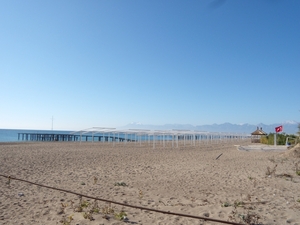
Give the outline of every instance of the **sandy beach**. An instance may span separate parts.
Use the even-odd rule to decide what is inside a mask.
[[[154,149],[146,144],[140,145],[136,143],[119,143],[114,146],[110,143],[77,143],[73,142],[21,143],[0,143],[0,174],[18,178],[45,185],[72,191],[81,194],[147,208],[173,212],[241,223],[272,224],[285,224],[300,225],[300,177],[296,173],[296,165],[300,159],[285,151],[262,151],[258,149],[251,151],[240,151],[237,145],[250,145],[249,141],[242,142],[212,143],[201,143],[194,146],[188,144],[177,148],[158,146]],[[125,207],[85,198],[72,194],[37,186],[16,180],[0,177],[0,224],[50,224],[92,225],[109,224],[186,224],[222,224],[214,222],[165,214]]]

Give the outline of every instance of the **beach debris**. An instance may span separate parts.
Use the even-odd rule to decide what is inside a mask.
[[[11,181],[11,177],[9,175],[8,177],[8,182],[7,180],[6,184],[10,185]]]
[[[296,173],[299,177],[300,175],[300,170],[298,166],[299,162],[297,162],[296,164],[295,162]]]
[[[79,184],[84,185],[85,185],[85,182],[82,182]]]
[[[210,214],[206,212],[207,213],[203,213],[203,216],[208,217],[210,216]]]
[[[109,220],[111,218],[107,215],[102,216],[103,219]],[[103,223],[103,225],[104,225],[104,224]]]
[[[113,185],[118,186],[129,186],[124,182],[117,182]]]
[[[287,180],[289,177],[292,182],[293,180],[293,176],[289,174],[283,173],[284,174],[279,174],[275,176],[278,177],[282,177],[280,178],[285,177]]]
[[[94,185],[97,183],[98,179],[97,177],[94,177]]]
[[[161,203],[165,206],[166,206],[168,205],[163,202],[164,201],[159,200],[159,203]]]
[[[216,160],[220,158],[221,157],[223,153],[221,153],[216,159]]]
[[[228,202],[224,202],[224,204],[223,202],[221,206],[224,207],[228,207],[233,206]]]
[[[19,197],[23,197],[25,195],[21,192],[19,192],[18,195]]]

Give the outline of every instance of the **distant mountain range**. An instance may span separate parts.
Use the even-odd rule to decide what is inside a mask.
[[[125,129],[139,129],[160,130],[170,130],[174,129],[187,130],[195,130],[211,132],[224,132],[247,133],[251,133],[257,129],[257,127],[261,128],[267,133],[275,133],[275,127],[282,125],[283,127],[283,132],[289,134],[297,134],[298,130],[298,122],[294,121],[288,121],[281,124],[274,124],[268,125],[261,123],[256,125],[246,124],[237,124],[225,123],[221,124],[203,125],[198,125],[196,126],[188,124],[176,124],[154,125],[146,125],[139,123],[131,123],[125,126],[118,128]]]

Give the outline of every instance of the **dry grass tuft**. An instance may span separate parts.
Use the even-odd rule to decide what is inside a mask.
[[[228,220],[228,221],[246,224],[247,225],[254,225],[261,224],[260,221],[262,218],[258,213],[254,211],[256,209],[256,205],[259,204],[265,204],[265,202],[256,201],[254,202],[253,203],[252,199],[258,199],[248,194],[244,200],[235,200],[232,204],[227,202],[223,203],[222,206],[225,207],[233,207],[233,209],[229,215]]]
[[[271,169],[269,166],[267,167],[266,176],[273,176],[271,175],[275,176],[275,175],[277,164],[275,164],[275,166]]]

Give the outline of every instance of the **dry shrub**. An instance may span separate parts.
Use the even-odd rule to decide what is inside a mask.
[[[297,144],[297,145],[289,149],[284,153],[281,155],[285,157],[296,158],[300,158],[300,144]]]
[[[271,169],[269,166],[267,167],[266,176],[271,176],[271,175],[275,176],[275,175],[277,164]]]

